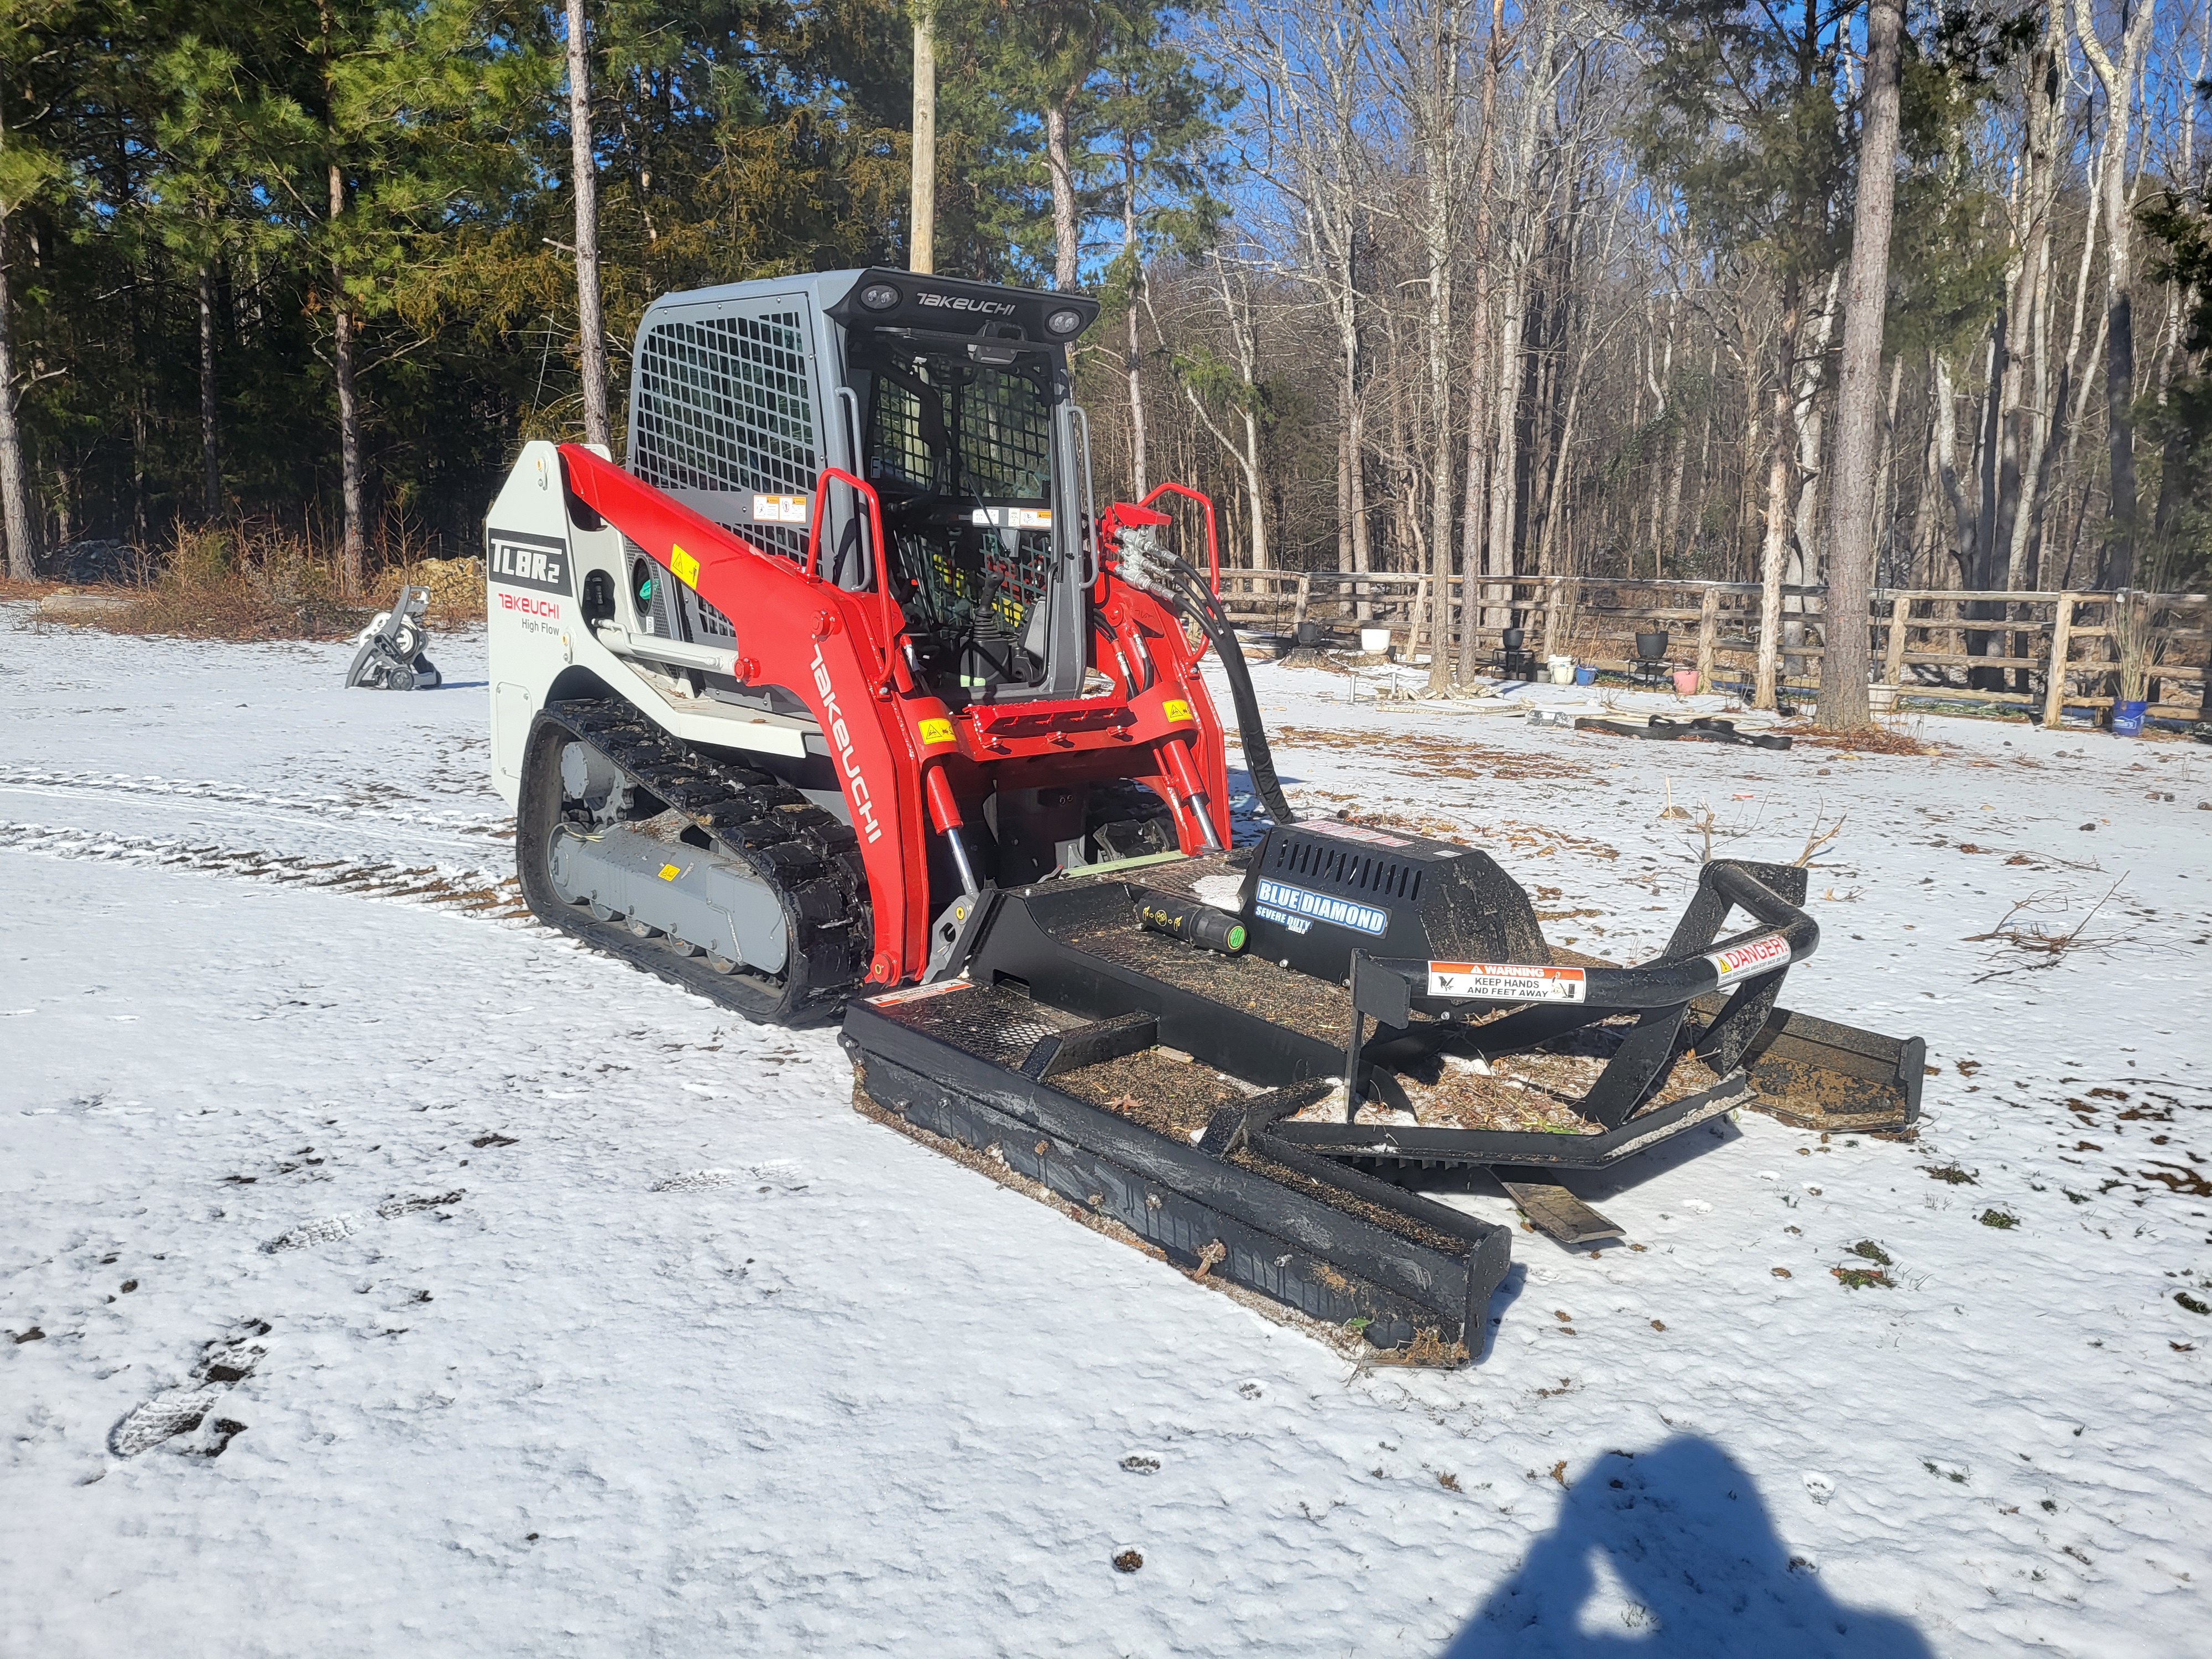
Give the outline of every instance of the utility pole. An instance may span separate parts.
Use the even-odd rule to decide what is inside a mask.
[[[933,272],[936,127],[936,72],[933,37],[933,17],[927,0],[917,0],[914,29],[909,270],[925,275]]]

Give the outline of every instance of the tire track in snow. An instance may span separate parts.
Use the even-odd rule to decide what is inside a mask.
[[[253,811],[310,817],[319,820],[376,820],[412,829],[434,829],[457,835],[501,839],[512,837],[512,819],[505,815],[398,809],[348,799],[343,795],[288,795],[240,787],[216,781],[167,779],[154,775],[60,771],[26,766],[0,764],[0,788],[69,798],[96,798],[124,795],[182,805],[202,803],[241,807]]]
[[[134,836],[0,819],[0,848],[65,858],[100,860],[147,867],[182,868],[289,886],[307,887],[426,904],[503,920],[527,918],[528,912],[514,875],[477,867],[432,865],[404,866],[390,860],[287,854],[174,838]]]

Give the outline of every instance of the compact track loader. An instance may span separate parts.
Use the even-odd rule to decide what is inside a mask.
[[[1084,413],[1071,402],[1067,350],[1097,315],[1091,299],[875,270],[747,283],[660,299],[637,336],[625,465],[586,446],[527,445],[487,524],[495,780],[517,811],[520,882],[540,920],[760,1021],[842,1021],[861,1110],[1198,1275],[1243,1287],[1410,1358],[1451,1364],[1481,1350],[1487,1304],[1507,1267],[1509,1232],[1413,1189],[1502,1180],[1533,1224],[1570,1244],[1620,1236],[1562,1184],[1745,1104],[1810,1127],[1905,1133],[1917,1116],[1923,1047],[1779,1009],[1783,976],[1818,946],[1799,869],[1709,864],[1662,957],[1627,968],[1548,947],[1524,891],[1481,849],[1290,812],[1278,784],[1241,650],[1221,606],[1212,504],[1178,484],[1097,510]],[[1251,791],[1273,822],[1258,842],[1233,846],[1225,732],[1199,663],[1212,650],[1230,691]]]

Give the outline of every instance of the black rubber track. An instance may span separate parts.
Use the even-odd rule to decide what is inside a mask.
[[[539,921],[757,1021],[791,1025],[835,1018],[866,973],[873,954],[872,911],[858,841],[850,827],[778,780],[674,738],[618,699],[555,702],[537,714],[527,738],[518,815],[517,867],[524,897]],[[683,957],[656,939],[639,939],[620,923],[595,921],[586,908],[565,902],[554,890],[547,865],[550,836],[564,814],[559,751],[569,741],[585,743],[603,756],[629,782],[687,817],[726,855],[747,868],[778,894],[784,911],[790,951],[783,974],[718,973],[701,957]]]

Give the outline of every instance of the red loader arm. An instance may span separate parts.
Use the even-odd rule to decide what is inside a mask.
[[[1115,681],[1115,696],[966,706],[954,712],[914,679],[898,641],[903,625],[873,488],[838,468],[821,474],[805,563],[767,553],[584,447],[561,447],[568,487],[574,500],[613,525],[732,623],[740,680],[783,688],[805,700],[828,741],[867,875],[876,938],[868,982],[890,986],[919,975],[927,965],[932,916],[927,838],[957,831],[991,791],[1131,778],[1146,783],[1167,804],[1183,852],[1227,845],[1230,830],[1223,730],[1177,617],[1157,599],[1106,570],[1095,593],[1106,640],[1093,632],[1091,665]],[[867,503],[875,579],[869,592],[849,592],[819,574],[818,547],[824,486],[846,483]],[[1211,552],[1212,507],[1205,497],[1174,486],[1206,507]]]

